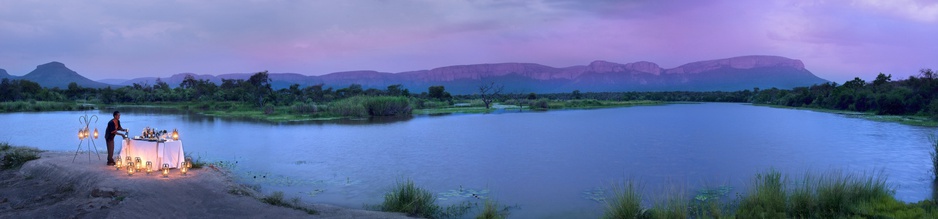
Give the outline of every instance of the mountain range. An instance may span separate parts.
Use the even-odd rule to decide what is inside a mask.
[[[455,94],[470,94],[476,92],[479,85],[493,82],[504,86],[504,92],[511,93],[555,93],[579,90],[585,92],[624,91],[733,91],[746,89],[775,87],[784,89],[828,82],[808,71],[800,60],[776,56],[742,56],[730,58],[695,62],[666,69],[655,63],[644,61],[623,64],[605,61],[594,61],[589,64],[558,68],[534,63],[501,63],[446,66],[432,69],[392,73],[367,70],[338,72],[317,76],[312,76],[293,73],[269,73],[274,89],[289,87],[292,83],[304,86],[323,84],[327,87],[344,88],[351,84],[359,84],[366,88],[384,89],[389,85],[400,84],[414,92],[424,91],[430,86],[443,85],[448,92]],[[146,77],[127,80],[108,79],[105,83],[92,81],[74,72],[58,62],[52,62],[37,67],[34,71],[21,77],[11,76],[0,68],[0,77],[33,80],[46,87],[64,87],[72,81],[84,87],[103,87],[110,85],[126,86],[135,84],[154,85],[157,77]],[[247,79],[254,73],[237,73],[217,75],[201,75],[189,73],[180,73],[161,80],[174,87],[178,86],[187,75],[221,84],[221,79]]]

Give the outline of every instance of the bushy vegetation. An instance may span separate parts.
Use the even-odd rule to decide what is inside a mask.
[[[17,168],[21,166],[26,162],[40,158],[39,154],[41,151],[37,149],[33,148],[23,147],[15,147],[3,141],[0,145],[0,169],[4,170],[9,169]]]

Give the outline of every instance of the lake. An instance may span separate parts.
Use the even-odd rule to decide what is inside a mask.
[[[398,120],[275,124],[229,119],[221,119],[157,109],[122,109],[122,124],[136,135],[146,126],[170,130],[179,129],[186,151],[205,160],[235,162],[232,168],[241,182],[259,186],[263,192],[284,191],[287,197],[299,197],[307,201],[359,208],[366,204],[379,204],[396,180],[409,179],[437,194],[444,205],[477,200],[472,194],[514,206],[511,217],[528,218],[600,217],[604,204],[594,200],[618,181],[633,179],[643,182],[648,195],[683,189],[690,198],[698,189],[728,186],[733,194],[746,191],[746,186],[755,174],[773,168],[796,178],[807,172],[826,173],[833,171],[860,174],[885,174],[900,200],[912,202],[930,198],[934,189],[931,173],[929,136],[938,133],[938,129],[872,121],[829,113],[725,103],[703,103],[586,110],[429,116]],[[47,150],[74,151],[77,145],[78,117],[86,114],[100,117],[95,126],[103,132],[112,110],[79,112],[5,113],[0,118],[6,128],[0,129],[0,140]],[[103,138],[96,140],[99,150],[105,153]],[[86,154],[77,162],[89,162]]]

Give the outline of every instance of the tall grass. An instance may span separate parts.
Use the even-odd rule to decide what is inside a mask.
[[[786,210],[786,193],[784,185],[785,181],[777,170],[770,170],[769,172],[757,174],[750,188],[748,195],[741,199],[739,208],[736,215],[743,218],[785,218]]]
[[[334,115],[346,117],[354,117],[363,118],[371,116],[400,116],[411,115],[412,111],[409,99],[405,97],[395,96],[356,96],[332,102],[328,105],[326,111]]]
[[[690,218],[689,206],[689,202],[682,192],[671,191],[667,198],[656,203],[653,208],[649,209],[643,214],[643,218],[679,219]]]
[[[412,216],[430,218],[438,218],[441,213],[441,208],[435,202],[436,198],[434,194],[427,190],[416,186],[412,180],[408,179],[396,184],[391,192],[385,195],[384,201],[381,205],[377,206],[381,211],[392,212],[400,212]]]
[[[634,180],[627,180],[621,184],[623,185],[617,185],[613,186],[613,196],[611,199],[607,199],[606,204],[606,211],[603,218],[615,219],[637,218],[643,213],[643,209],[641,205],[642,199],[642,186],[637,184]]]
[[[892,196],[892,192],[886,184],[885,177],[877,176],[860,176],[838,172],[833,172],[817,176],[807,174],[799,182],[789,185],[786,178],[776,171],[772,170],[766,173],[758,174],[754,180],[749,193],[743,197],[738,208],[736,216],[742,218],[836,218],[869,217],[878,211],[866,207],[885,200],[895,200]]]

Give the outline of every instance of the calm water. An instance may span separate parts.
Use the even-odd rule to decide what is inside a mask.
[[[603,204],[590,199],[588,193],[610,188],[614,182],[629,178],[643,180],[649,193],[665,191],[667,187],[684,188],[689,196],[702,187],[733,186],[732,192],[744,192],[746,184],[756,173],[773,168],[796,177],[811,172],[885,173],[898,198],[907,201],[917,201],[932,197],[933,185],[930,172],[928,136],[938,133],[938,129],[877,122],[825,113],[734,104],[705,103],[606,109],[420,117],[400,121],[293,124],[272,124],[211,118],[183,113],[163,113],[152,110],[125,110],[122,114],[122,124],[135,134],[147,126],[180,130],[187,151],[205,159],[237,162],[234,168],[243,183],[260,185],[264,192],[280,191],[310,201],[359,208],[364,204],[380,204],[384,192],[399,179],[408,178],[440,195],[442,204],[478,199],[444,193],[462,188],[466,196],[472,190],[484,197],[494,198],[503,204],[518,205],[512,212],[513,217],[528,218],[599,217]],[[0,114],[4,128],[0,130],[0,140],[50,150],[74,151],[77,144],[78,117],[87,112],[52,112],[48,113],[14,113]],[[95,124],[103,131],[110,112],[87,111],[102,118]]]

